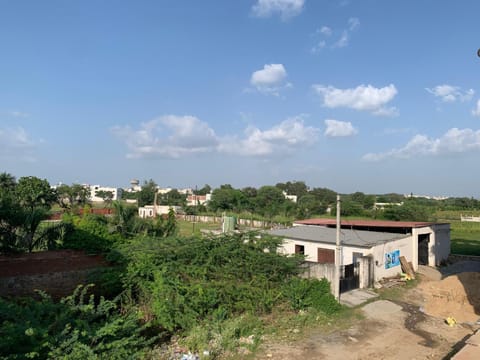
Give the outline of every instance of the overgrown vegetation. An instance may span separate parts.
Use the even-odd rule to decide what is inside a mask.
[[[298,278],[302,256],[287,256],[277,253],[280,239],[249,233],[202,237],[199,233],[200,224],[177,223],[173,210],[167,216],[141,220],[137,215],[137,207],[111,200],[110,194],[103,194],[113,212],[110,216],[97,215],[90,207],[86,190],[81,185],[61,186],[52,190],[47,181],[32,177],[17,179],[6,173],[0,175],[0,253],[24,252],[58,248],[80,249],[92,253],[103,253],[113,266],[99,271],[91,275],[98,291],[107,297],[94,299],[84,287],[59,302],[54,302],[44,293],[40,299],[0,300],[0,352],[6,359],[45,358],[79,359],[168,358],[168,350],[163,345],[171,338],[184,349],[200,354],[207,350],[209,359],[241,351],[254,351],[265,333],[275,332],[273,324],[285,323],[296,328],[321,321],[329,322],[342,308],[331,295],[329,282]],[[289,182],[258,188],[235,189],[227,184],[213,190],[211,203],[186,209],[192,213],[237,213],[248,219],[260,219],[287,223],[295,219],[322,214],[335,203],[336,192],[323,188],[310,189],[302,182]],[[460,211],[474,215],[479,203],[473,199],[460,198],[438,201],[405,197],[397,194],[375,196],[358,193],[342,196],[342,215],[397,220],[435,220],[447,215],[458,220]],[[453,253],[480,254],[480,224],[452,221],[452,249]],[[153,203],[157,186],[151,179],[135,197],[140,205]],[[174,190],[158,198],[160,204],[185,206],[186,196]],[[56,202],[64,211],[62,221],[54,224],[43,222]],[[198,195],[209,193],[212,189],[206,184],[202,189],[194,191]],[[375,202],[391,203],[383,209],[374,208]],[[297,196],[297,203],[288,200],[283,192]],[[273,313],[277,321],[270,321]]]
[[[41,300],[37,301],[30,298],[17,301],[8,301],[0,298],[0,353],[3,359],[66,359],[73,360],[96,359],[128,359],[142,358],[155,340],[155,336],[147,339],[146,333],[150,324],[142,323],[135,308],[122,308],[119,299],[109,300],[100,297],[96,302],[93,295],[87,295],[88,287],[79,287],[72,295],[63,299],[59,302],[55,302],[46,294],[41,293]]]

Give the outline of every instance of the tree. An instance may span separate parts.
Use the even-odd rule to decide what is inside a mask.
[[[112,202],[114,195],[112,191],[110,191],[100,190],[95,193],[95,195],[101,198],[102,198],[103,202],[109,204]]]
[[[70,210],[76,207],[81,207],[85,206],[88,202],[90,197],[90,192],[88,188],[82,185],[78,184],[73,184],[70,186],[63,184],[58,186],[56,190],[57,194],[57,202],[62,208]]]
[[[271,217],[278,214],[283,207],[286,200],[282,192],[282,190],[277,187],[273,186],[263,186],[257,191],[257,196],[255,202],[256,207],[256,211],[266,216]]]
[[[318,201],[316,197],[312,194],[305,194],[299,198],[297,202],[298,210],[298,216],[302,218],[306,218],[311,217],[314,215],[318,215],[326,213],[326,205]]]
[[[228,211],[228,210],[240,212],[247,208],[248,201],[244,194],[239,190],[233,188],[230,184],[225,184],[216,189],[212,193],[212,199],[208,203],[208,208],[214,211]]]
[[[337,193],[334,191],[327,188],[315,188],[308,192],[313,195],[314,195],[319,202],[326,206],[328,206],[336,203],[336,199]]]
[[[204,195],[209,194],[212,190],[210,185],[206,184],[200,189],[194,191],[194,194],[197,195]]]
[[[16,180],[14,176],[8,173],[4,172],[0,174],[0,191],[11,191],[15,188],[16,184]]]
[[[179,193],[177,189],[173,189],[167,193],[163,194],[160,199],[160,205],[178,206],[182,206],[182,207],[186,206],[186,195],[184,194]]]
[[[154,203],[155,194],[157,191],[157,185],[151,178],[149,181],[145,181],[141,189],[138,193],[138,206],[143,207],[141,206],[150,205]]]
[[[284,191],[289,195],[295,195],[298,197],[300,197],[308,193],[308,188],[305,183],[304,181],[295,181],[291,182],[289,181],[286,183],[277,183],[275,186]]]
[[[56,193],[51,189],[47,180],[42,180],[35,177],[21,177],[17,183],[12,182],[13,177],[3,174],[2,181],[8,185],[0,191],[0,247],[2,252],[25,251],[31,252],[36,248],[43,248],[51,246],[55,239],[63,236],[62,224],[58,224],[40,228],[41,221],[47,218],[50,207],[56,198]]]
[[[46,179],[43,180],[33,176],[29,176],[20,178],[15,188],[16,196],[21,206],[26,207],[33,211],[36,208],[49,209],[56,199],[56,194]]]

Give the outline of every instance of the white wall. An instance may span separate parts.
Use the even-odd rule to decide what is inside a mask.
[[[120,199],[123,191],[121,188],[105,187],[98,185],[91,185],[90,188],[90,200],[93,202],[103,202],[103,198],[96,196],[97,191],[108,191],[112,192],[113,196],[112,200],[115,201]]]
[[[385,268],[385,262],[386,254],[399,250],[399,256],[404,256],[408,262],[413,262],[414,253],[412,245],[415,242],[410,234],[406,234],[404,238],[377,245],[372,248],[372,252],[374,263],[373,267],[374,269],[374,276],[375,282],[386,277],[392,277],[397,275],[402,272],[401,265],[394,266],[388,269]]]
[[[359,253],[365,256],[372,255],[374,264],[374,279],[377,281],[384,277],[394,276],[402,272],[400,265],[385,270],[385,255],[396,250],[400,250],[400,256],[404,256],[408,261],[412,261],[413,255],[413,248],[411,245],[413,241],[412,237],[407,234],[405,238],[384,243],[370,248],[350,246],[342,246],[342,265],[348,265],[353,263],[353,253]],[[335,244],[328,244],[310,241],[303,241],[299,240],[285,239],[280,251],[285,254],[295,254],[295,245],[304,245],[306,260],[316,262],[318,257],[317,250],[319,248],[333,250],[336,248]]]
[[[317,248],[333,250],[337,249],[335,244],[327,244],[318,242],[294,240],[290,239],[285,239],[283,244],[279,251],[285,254],[295,254],[295,245],[303,245],[304,247],[306,259],[308,261],[317,262],[318,254]],[[342,265],[348,265],[353,263],[353,253],[360,253],[364,256],[371,253],[371,249],[367,248],[359,247],[342,246]]]

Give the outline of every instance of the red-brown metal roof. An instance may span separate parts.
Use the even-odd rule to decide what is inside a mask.
[[[341,226],[356,226],[375,227],[408,228],[416,228],[421,227],[430,226],[437,223],[431,222],[423,222],[401,221],[375,220],[341,220]],[[296,224],[309,225],[318,225],[323,226],[336,225],[336,219],[315,218],[317,219],[310,219],[295,221]]]

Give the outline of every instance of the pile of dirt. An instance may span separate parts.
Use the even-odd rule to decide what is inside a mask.
[[[476,272],[464,272],[458,274],[449,276],[439,281],[430,281],[421,284],[425,298],[425,302],[424,309],[427,314],[440,318],[454,317],[457,322],[475,322],[479,320],[480,316],[480,273]]]

